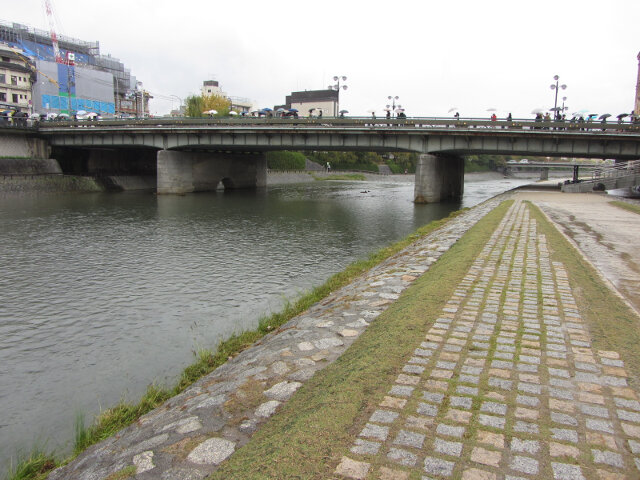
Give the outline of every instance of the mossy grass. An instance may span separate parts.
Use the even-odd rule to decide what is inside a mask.
[[[219,343],[215,351],[203,350],[197,352],[195,362],[184,369],[174,388],[165,388],[154,385],[149,386],[141,400],[136,404],[131,404],[123,400],[117,405],[101,413],[91,426],[85,428],[83,418],[76,415],[75,428],[75,443],[73,456],[62,460],[48,455],[47,472],[70,461],[88,447],[112,435],[131,424],[142,416],[160,405],[170,398],[180,393],[193,383],[253,344],[267,334],[272,332],[328,295],[333,291],[348,284],[360,275],[399,252],[420,238],[438,229],[468,209],[463,209],[452,213],[448,217],[429,223],[396,243],[370,254],[368,258],[355,261],[343,270],[329,278],[324,284],[313,289],[292,302],[287,301],[281,311],[260,319],[256,329],[235,334]],[[40,480],[40,476],[28,476],[10,477],[10,480]]]
[[[621,201],[611,201],[609,203],[615,206],[632,212],[638,214],[640,214],[640,205],[633,204]]]
[[[566,268],[576,303],[579,307],[581,315],[588,326],[591,335],[593,350],[616,350],[625,362],[625,367],[630,376],[628,381],[637,388],[640,383],[640,351],[637,347],[640,342],[640,320],[634,311],[617,295],[612,292],[592,265],[584,259],[581,255],[544,215],[536,206],[531,205],[531,217],[537,219],[540,233],[545,234],[552,249],[552,260],[561,261]]]
[[[333,478],[333,472],[341,457],[349,448],[354,437],[377,407],[428,328],[440,315],[443,307],[497,226],[512,202],[505,202],[488,214],[455,244],[395,302],[379,316],[342,356],[306,382],[284,406],[282,410],[255,433],[251,440],[210,476],[209,480],[233,478],[254,479],[291,478],[306,479]]]
[[[346,180],[361,181],[365,181],[366,177],[362,174],[356,173],[349,174],[332,174],[328,176],[324,176],[320,177],[315,175],[312,175],[314,179],[318,181],[335,180]]]

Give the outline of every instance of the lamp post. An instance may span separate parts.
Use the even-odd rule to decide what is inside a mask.
[[[144,90],[142,89],[142,85],[143,85],[141,81],[137,81],[136,84],[137,89],[136,90],[136,98],[139,94],[140,100],[140,113],[139,118],[143,118],[144,116]],[[137,112],[137,107],[136,110]]]
[[[333,79],[336,83],[334,85],[330,85],[328,89],[335,90],[338,92],[338,96],[337,101],[334,112],[334,117],[338,117],[339,107],[339,96],[340,88],[344,89],[342,90],[347,90],[348,86],[343,84],[344,85],[340,85],[340,81],[342,80],[343,82],[347,80],[347,76],[334,76]]]
[[[390,96],[386,97],[392,102],[392,105],[387,104],[386,107],[387,109],[391,108],[393,113],[395,113],[396,105],[396,100],[400,99],[399,98],[399,96]],[[401,106],[399,103],[396,107],[401,108]]]
[[[560,76],[556,75],[553,77],[556,82],[555,84],[550,85],[550,89],[555,90],[554,111],[557,117],[558,114],[557,105],[558,96],[558,93],[559,89],[563,89],[563,90],[567,88],[566,84],[559,85],[559,77]]]
[[[183,102],[182,98],[181,98],[176,95],[170,94],[169,97],[172,97],[178,100],[179,101],[179,105],[178,110],[182,116],[182,106]]]

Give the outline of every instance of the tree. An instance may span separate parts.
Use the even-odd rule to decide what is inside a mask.
[[[214,116],[218,117],[227,116],[229,115],[231,104],[230,100],[223,96],[214,94],[212,95],[193,95],[186,98],[186,116],[191,117],[200,117],[204,116],[203,112],[211,110],[215,110],[218,112]]]

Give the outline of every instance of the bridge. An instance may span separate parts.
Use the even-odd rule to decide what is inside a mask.
[[[89,150],[91,162],[97,164],[119,160],[122,150],[156,151],[158,194],[214,190],[221,181],[228,188],[258,187],[266,185],[266,161],[264,153],[271,150],[411,152],[419,153],[414,197],[416,202],[435,202],[462,194],[464,169],[463,156],[471,154],[491,154],[531,156],[595,158],[611,158],[622,161],[640,158],[640,125],[627,123],[549,122],[528,120],[496,121],[472,119],[416,118],[397,119],[351,118],[207,118],[157,118],[133,120],[45,122],[31,129],[30,134],[46,139],[52,147]]]

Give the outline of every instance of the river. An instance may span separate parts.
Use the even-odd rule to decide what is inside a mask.
[[[179,196],[156,196],[149,193],[4,195],[0,199],[0,459],[2,466],[19,452],[28,452],[35,446],[60,453],[72,449],[74,419],[78,413],[86,416],[88,423],[96,413],[117,403],[122,398],[135,402],[152,381],[171,386],[182,369],[193,361],[193,352],[203,348],[214,348],[217,342],[238,331],[254,328],[261,316],[281,308],[284,302],[321,283],[353,261],[403,237],[423,225],[529,181],[500,179],[465,183],[465,194],[461,201],[428,205],[413,205],[413,178],[359,182],[320,182],[271,186],[260,192],[218,192]]]

